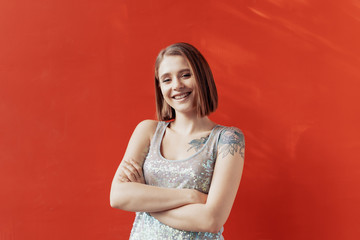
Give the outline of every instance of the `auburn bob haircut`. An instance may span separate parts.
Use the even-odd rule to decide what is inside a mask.
[[[199,117],[207,116],[208,115],[216,110],[218,103],[218,97],[215,82],[210,68],[207,62],[201,53],[193,46],[187,43],[175,43],[160,51],[155,63],[155,85],[156,107],[158,120],[163,121],[171,120],[175,118],[175,110],[165,102],[160,87],[158,71],[160,65],[165,56],[183,56],[187,60],[191,67],[196,80],[196,86],[195,90],[196,96],[196,110]]]

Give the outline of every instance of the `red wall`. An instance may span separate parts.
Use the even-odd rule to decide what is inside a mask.
[[[160,49],[174,42],[183,41],[192,43],[202,51],[212,67],[220,95],[220,107],[212,117],[216,122],[241,128],[246,136],[246,162],[242,181],[232,213],[225,227],[225,239],[263,240],[344,239],[359,239],[360,203],[360,143],[359,139],[360,103],[360,4],[354,0],[337,1],[279,0],[186,1],[52,0],[29,1],[21,0],[1,0],[0,5],[0,239],[32,240],[63,239],[127,239],[132,224],[133,214],[109,208],[109,189],[114,172],[121,159],[133,129],[140,120],[155,117],[153,82],[153,68],[155,57]]]

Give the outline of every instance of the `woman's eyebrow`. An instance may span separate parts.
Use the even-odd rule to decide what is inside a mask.
[[[159,79],[161,79],[171,74],[169,73],[165,73],[161,75]]]
[[[177,74],[180,74],[184,72],[188,72],[189,71],[190,73],[190,68],[187,68],[179,70]],[[171,73],[163,73],[160,77],[159,79],[161,79],[169,75],[171,75]]]
[[[179,73],[187,72],[191,70],[188,68],[184,69],[183,69],[178,72]]]

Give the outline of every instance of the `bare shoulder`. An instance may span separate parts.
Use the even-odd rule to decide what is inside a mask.
[[[148,136],[150,140],[154,134],[158,124],[158,121],[154,120],[152,120],[146,119],[148,120],[144,120],[139,123],[136,128],[135,131],[140,133],[144,136]]]
[[[245,140],[243,132],[238,128],[236,127],[223,127],[225,128],[221,131],[219,140],[218,145],[218,149],[220,154],[223,158],[230,154],[231,155],[240,154],[241,157],[244,158],[245,146]]]
[[[152,137],[156,129],[157,123],[159,122],[152,120],[144,120],[139,123],[136,127],[132,134],[125,152],[124,159],[132,159],[139,163],[140,164],[142,164],[148,152],[151,140]]]

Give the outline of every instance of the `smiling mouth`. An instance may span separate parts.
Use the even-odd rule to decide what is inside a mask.
[[[180,100],[185,98],[188,97],[191,93],[192,92],[188,92],[178,95],[171,97],[176,100]]]

